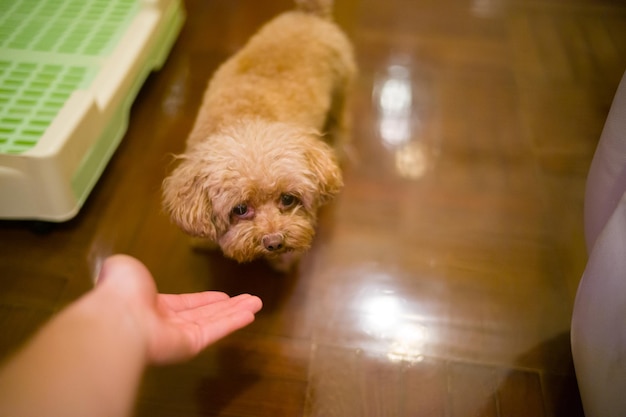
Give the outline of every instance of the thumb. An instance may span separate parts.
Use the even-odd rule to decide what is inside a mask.
[[[101,287],[105,286],[114,288],[118,291],[133,296],[144,296],[151,297],[155,295],[157,290],[152,276],[150,272],[144,264],[135,258],[127,255],[118,254],[107,258],[104,262],[96,280],[96,287]]]

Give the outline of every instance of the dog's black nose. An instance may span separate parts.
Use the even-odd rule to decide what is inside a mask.
[[[269,251],[274,251],[279,250],[283,248],[283,238],[282,234],[278,233],[274,233],[266,235],[262,238],[262,242],[265,248]]]

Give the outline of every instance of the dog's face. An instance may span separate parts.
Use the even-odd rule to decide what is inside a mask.
[[[164,182],[164,204],[174,222],[190,235],[207,238],[218,243],[225,255],[240,262],[245,262],[261,257],[274,258],[291,251],[302,252],[309,248],[314,235],[318,208],[336,195],[342,187],[341,173],[333,151],[317,134],[288,125],[254,121],[246,122],[217,134],[197,145],[181,157],[182,162]]]

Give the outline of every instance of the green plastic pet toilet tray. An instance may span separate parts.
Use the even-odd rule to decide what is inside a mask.
[[[65,221],[75,216],[98,179],[126,131],[131,105],[138,91],[150,72],[162,66],[184,20],[184,13],[180,0],[0,0],[0,219],[30,219],[48,221]]]

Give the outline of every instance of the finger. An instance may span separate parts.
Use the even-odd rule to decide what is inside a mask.
[[[179,311],[178,315],[182,318],[191,321],[209,319],[213,319],[217,320],[234,312],[239,311],[248,311],[254,314],[262,308],[262,302],[258,297],[247,294],[244,294],[234,297],[218,301],[217,302],[201,306],[191,310]]]
[[[228,314],[223,315],[218,318],[213,317],[207,318],[203,321],[197,323],[201,332],[199,339],[200,345],[196,346],[197,352],[205,348],[209,345],[233,332],[242,328],[252,323],[256,316],[249,310],[243,309],[233,311]]]
[[[229,299],[230,298],[226,293],[215,291],[204,291],[206,292],[181,294],[158,294],[158,301],[160,305],[172,311],[176,312],[193,309],[217,302]]]
[[[144,264],[132,256],[118,254],[107,258],[104,262],[96,282],[96,287],[101,287],[106,286],[113,289],[117,292],[130,296],[153,297],[156,293],[156,286],[150,272]]]
[[[247,294],[243,294],[233,297],[239,307],[244,308],[251,312],[255,314],[261,310],[263,306],[262,300],[258,297],[253,295]]]
[[[255,313],[261,308],[263,302],[257,297],[246,294],[212,304],[213,310],[212,314],[207,314],[204,307],[195,309],[196,314],[189,314],[191,311],[183,311],[177,315],[181,318],[185,314],[190,317],[184,320],[185,324],[179,323],[168,329],[174,333],[169,336],[160,338],[161,342],[157,348],[153,348],[149,353],[150,360],[154,363],[172,363],[192,357],[212,343],[241,328],[253,322]],[[167,341],[168,347],[163,345],[163,340]]]

